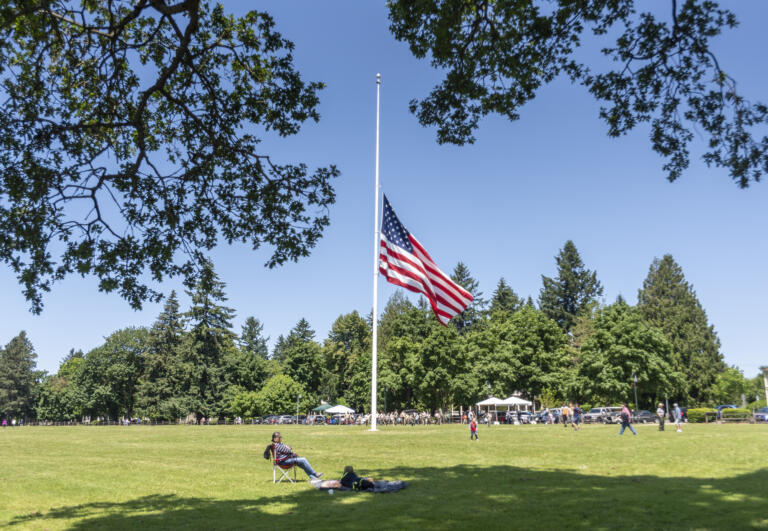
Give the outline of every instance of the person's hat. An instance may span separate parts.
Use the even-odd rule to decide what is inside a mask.
[[[660,403],[659,402],[658,407],[663,407],[663,403]]]

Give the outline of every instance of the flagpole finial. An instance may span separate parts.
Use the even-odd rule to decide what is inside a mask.
[[[377,80],[377,84],[381,84],[381,74],[379,73],[378,72],[376,76]]]

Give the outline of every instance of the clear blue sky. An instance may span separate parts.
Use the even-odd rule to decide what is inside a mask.
[[[270,271],[262,267],[270,252],[239,246],[218,248],[213,255],[218,274],[227,285],[230,306],[237,310],[236,332],[248,315],[261,319],[272,342],[306,317],[322,341],[338,315],[355,310],[367,315],[372,303],[374,137],[375,133],[375,74],[382,72],[381,183],[399,217],[447,273],[461,260],[468,265],[487,299],[502,275],[520,295],[537,298],[543,275],[556,275],[554,257],[568,238],[574,241],[587,267],[596,270],[609,304],[621,293],[632,304],[654,258],[670,252],[683,269],[721,339],[726,362],[740,366],[750,378],[768,358],[763,338],[768,297],[766,231],[768,224],[768,182],[740,191],[723,170],[709,169],[696,159],[678,183],[668,184],[661,169],[663,161],[651,151],[645,126],[620,139],[608,139],[605,125],[597,118],[598,104],[581,88],[560,80],[542,90],[536,100],[525,107],[514,124],[494,116],[483,121],[474,146],[437,146],[434,130],[421,128],[407,109],[409,99],[424,96],[439,78],[426,62],[416,60],[389,34],[384,2],[271,2],[258,3],[275,16],[279,32],[296,43],[295,59],[306,80],[324,80],[320,123],[307,125],[292,139],[265,138],[264,151],[280,162],[305,162],[312,166],[337,163],[343,174],[336,182],[337,201],[330,211],[331,225],[309,258]],[[38,353],[38,367],[55,372],[62,357],[73,347],[86,351],[101,344],[105,336],[123,327],[151,325],[162,306],[148,304],[143,311],[133,312],[117,294],[98,293],[94,279],[68,278],[46,296],[43,315],[33,316],[11,271],[0,268],[0,342],[6,343],[21,330],[26,330]],[[750,98],[768,100],[768,71],[766,65],[768,1],[726,2],[736,12],[742,26],[715,42],[721,65],[738,80],[741,92]],[[380,281],[380,310],[395,287]],[[184,292],[179,281],[165,282],[160,289]],[[240,3],[229,2],[226,9],[240,9]],[[182,308],[189,304],[182,292]]]

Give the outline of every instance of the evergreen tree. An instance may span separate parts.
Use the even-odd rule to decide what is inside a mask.
[[[486,302],[482,297],[483,293],[479,289],[479,284],[477,280],[472,277],[469,269],[463,262],[459,262],[454,269],[451,279],[470,293],[473,297],[472,303],[460,314],[454,317],[452,321],[458,332],[462,334],[470,329],[481,321]]]
[[[181,405],[179,384],[180,372],[179,349],[185,332],[183,318],[180,312],[176,294],[173,290],[167,299],[163,310],[149,331],[148,342],[149,347],[144,360],[144,370],[139,382],[137,393],[137,406],[142,415],[154,419],[171,420],[188,414]]]
[[[285,338],[281,333],[278,337],[273,348],[273,351],[271,359],[275,361],[279,364],[283,362],[284,352],[286,345]]]
[[[685,279],[682,269],[675,261],[671,255],[667,254],[660,260],[655,258],[638,294],[638,307],[642,316],[648,323],[662,331],[672,344],[672,350],[670,362],[674,369],[683,373],[685,377],[685,387],[681,389],[678,398],[683,401],[706,402],[711,398],[716,376],[725,369],[719,340],[713,326],[709,325],[707,317],[693,289]]]
[[[539,308],[551,319],[558,323],[564,331],[571,332],[577,317],[585,312],[590,311],[597,302],[597,298],[603,294],[603,287],[596,277],[596,273],[585,268],[577,249],[572,241],[568,240],[556,258],[558,273],[554,279],[542,275],[543,286],[540,292],[539,301]]]
[[[262,336],[263,330],[263,324],[257,319],[251,316],[247,318],[242,328],[242,332],[240,337],[239,344],[242,350],[250,354],[258,356],[265,360],[269,359],[269,352],[267,344],[269,337]]]
[[[226,371],[229,384],[245,391],[257,391],[269,376],[269,351],[267,345],[268,338],[262,337],[263,326],[259,320],[253,317],[249,317],[243,326],[241,335],[238,341],[239,348],[233,350],[226,358]]]
[[[180,349],[181,355],[180,370],[181,389],[186,410],[195,413],[198,418],[202,416],[211,417],[219,413],[226,382],[224,367],[225,358],[236,348],[234,342],[235,336],[231,330],[231,320],[234,316],[234,310],[220,304],[227,300],[224,291],[225,284],[219,280],[211,265],[207,264],[193,292],[188,292],[193,303],[185,317],[190,321],[191,329]]]
[[[28,418],[33,417],[36,400],[37,384],[43,373],[36,371],[36,360],[37,356],[32,345],[25,332],[23,330],[19,335],[13,338],[0,352],[0,415],[5,418]]]
[[[321,386],[323,371],[323,365],[320,345],[314,341],[315,332],[311,328],[308,322],[302,318],[285,339],[281,357],[285,373],[310,393],[317,393]]]
[[[513,313],[523,307],[524,301],[515,292],[512,288],[507,285],[503,276],[499,281],[490,301],[490,308],[489,313],[492,315],[497,312],[504,312],[508,314]]]

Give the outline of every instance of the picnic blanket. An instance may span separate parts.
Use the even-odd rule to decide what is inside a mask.
[[[407,488],[407,482],[399,480],[392,481],[374,480],[374,486],[373,490],[357,491],[360,492],[371,492],[376,493],[395,492]],[[353,489],[342,486],[339,480],[328,480],[314,479],[309,481],[317,490],[327,490],[332,489],[340,491],[353,491]]]

